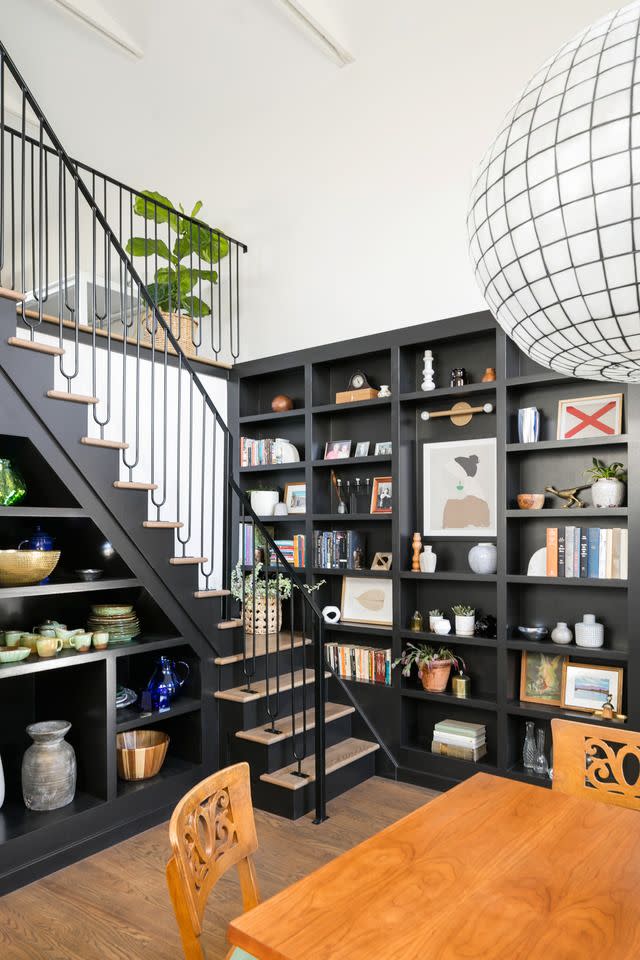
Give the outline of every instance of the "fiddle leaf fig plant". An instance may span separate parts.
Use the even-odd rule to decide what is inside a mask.
[[[202,207],[202,201],[197,201],[190,214],[186,214],[181,203],[177,208],[169,199],[156,191],[146,190],[136,197],[133,204],[134,213],[155,226],[146,230],[154,236],[138,236],[130,238],[126,245],[126,252],[133,257],[154,257],[167,262],[168,266],[156,267],[154,280],[147,288],[159,310],[166,312],[177,312],[179,302],[180,312],[193,317],[202,317],[211,314],[210,306],[200,297],[193,294],[193,289],[200,280],[215,285],[218,281],[218,272],[212,266],[228,255],[229,247],[227,239],[215,228],[211,228],[203,221],[193,222]],[[157,232],[177,234],[171,250],[163,238],[157,236]],[[210,264],[209,269],[193,268],[193,262]],[[168,230],[157,231],[156,226],[168,224]]]

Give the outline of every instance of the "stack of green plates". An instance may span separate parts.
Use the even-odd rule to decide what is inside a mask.
[[[87,629],[92,632],[108,632],[110,643],[122,643],[130,641],[140,634],[140,624],[132,604],[98,604],[91,607],[92,614],[87,621]]]

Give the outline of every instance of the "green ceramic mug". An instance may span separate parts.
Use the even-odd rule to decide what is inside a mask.
[[[16,647],[20,645],[20,639],[22,635],[22,631],[16,630],[11,630],[9,631],[5,631],[4,636],[4,642],[7,647]]]
[[[44,636],[40,636],[36,642],[37,653],[39,657],[45,658],[54,656],[62,650],[62,640],[55,637]]]
[[[91,633],[77,633],[71,638],[71,642],[76,651],[81,652],[87,652],[91,646]]]

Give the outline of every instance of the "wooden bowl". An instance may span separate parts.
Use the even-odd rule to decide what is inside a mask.
[[[540,494],[522,493],[517,495],[517,506],[522,510],[540,509],[544,506],[545,498],[545,494]]]
[[[24,550],[17,550],[0,550],[0,587],[29,586],[38,584],[52,573],[58,563],[61,555],[60,551]]]
[[[132,781],[148,779],[157,775],[164,763],[170,739],[166,733],[149,729],[138,729],[117,734],[116,738],[118,775],[122,780]]]

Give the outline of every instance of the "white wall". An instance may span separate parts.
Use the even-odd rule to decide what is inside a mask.
[[[534,71],[565,39],[610,8],[608,0],[538,0],[537,4],[499,0],[437,4],[423,0],[326,0],[343,21],[343,40],[356,56],[356,63],[338,70],[292,23],[275,0],[140,0],[104,0],[146,51],[142,62],[127,58],[58,12],[48,0],[0,0],[3,38],[70,151],[137,186],[152,186],[189,206],[196,197],[205,200],[203,214],[248,243],[243,301],[243,359],[450,316],[483,307],[467,258],[465,218],[472,168],[489,144],[507,108]]]

